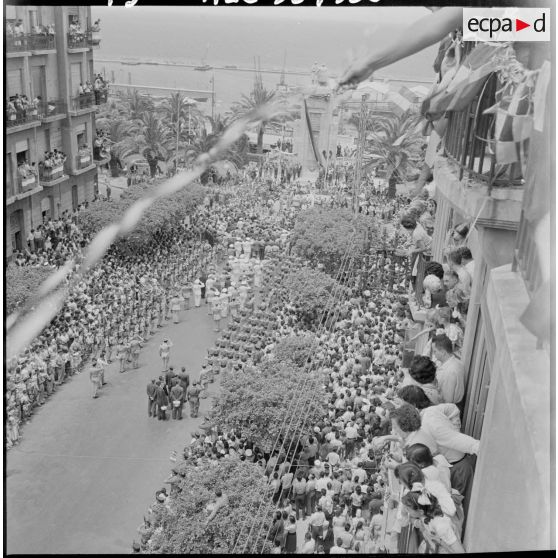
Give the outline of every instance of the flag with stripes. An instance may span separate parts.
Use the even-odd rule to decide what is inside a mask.
[[[508,47],[505,43],[498,44],[492,43],[481,43],[475,47],[463,61],[450,81],[438,88],[422,102],[421,113],[429,120],[438,120],[448,111],[459,111],[465,109],[468,105],[479,92],[491,73],[498,69],[502,56]]]

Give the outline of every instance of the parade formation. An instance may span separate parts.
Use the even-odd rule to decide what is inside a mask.
[[[497,460],[506,480],[520,478],[508,455],[528,463],[517,437],[541,439],[533,407],[543,382],[537,375],[550,339],[540,322],[549,317],[543,290],[550,285],[539,247],[547,217],[533,190],[545,173],[532,171],[547,163],[541,144],[549,71],[542,55],[507,44],[463,40],[461,7],[432,8],[403,35],[354,62],[333,81],[325,64],[313,64],[306,87],[288,87],[284,68],[276,90],[266,90],[256,56],[253,88],[224,115],[215,115],[215,76],[210,99],[190,99],[179,89],[165,97],[122,89],[95,70],[91,50],[100,43],[100,18],[91,26],[91,9],[54,8],[56,26],[30,11],[31,31],[25,32],[27,8],[9,9],[7,32],[11,68],[24,48],[51,50],[72,75],[61,91],[67,100],[42,101],[36,69],[23,91],[12,91],[5,106],[10,134],[8,199],[11,244],[6,269],[5,447],[8,461],[11,549],[35,550],[97,549],[152,554],[452,554],[493,547],[481,524],[494,524],[487,499],[508,503],[490,462]],[[439,43],[432,91],[372,79],[373,72]],[[96,516],[111,487],[115,515],[133,506],[133,521],[102,535]],[[87,73],[61,56],[60,43],[83,52]],[[58,474],[81,483],[79,494],[57,491]],[[59,525],[68,522],[72,533],[58,546]],[[524,379],[522,363],[533,361],[533,381]],[[83,515],[91,530],[73,529],[73,521]],[[67,119],[61,139],[50,128]],[[32,525],[41,527],[27,542],[24,535]],[[529,344],[536,348],[536,358],[525,359]],[[17,135],[33,129],[34,143]],[[516,516],[500,511],[512,529]],[[36,165],[37,144],[45,155]],[[212,70],[205,62],[194,71]]]

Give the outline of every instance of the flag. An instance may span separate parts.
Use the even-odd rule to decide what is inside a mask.
[[[447,111],[459,111],[465,109],[472,100],[479,92],[491,73],[498,69],[501,57],[507,47],[506,43],[496,44],[481,43],[474,48],[462,62],[452,79],[446,84],[444,79],[432,94],[422,102],[421,112],[428,120],[438,120]]]

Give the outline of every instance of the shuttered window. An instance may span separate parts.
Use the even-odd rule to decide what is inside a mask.
[[[7,70],[7,92],[9,97],[15,96],[17,94],[23,94],[22,72],[21,68],[16,70]]]

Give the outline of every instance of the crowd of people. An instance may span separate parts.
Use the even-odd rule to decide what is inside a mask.
[[[432,333],[430,357],[417,355],[403,367],[401,348],[406,331],[412,324],[405,282],[409,267],[397,256],[378,255],[372,262],[369,278],[387,269],[383,286],[373,279],[362,288],[354,275],[346,279],[352,294],[340,302],[334,328],[326,332],[317,322],[310,326],[299,321],[295,311],[281,296],[281,281],[287,272],[302,264],[283,244],[296,215],[287,203],[278,205],[282,214],[275,217],[286,229],[274,229],[265,213],[255,220],[261,234],[268,228],[268,235],[275,238],[276,251],[268,251],[264,260],[262,289],[252,285],[259,294],[259,303],[253,303],[249,294],[238,315],[228,323],[204,365],[199,381],[204,385],[220,373],[231,373],[273,357],[273,345],[286,336],[314,332],[319,342],[320,366],[326,374],[328,413],[304,435],[294,450],[269,452],[269,447],[258,447],[241,432],[204,428],[205,434],[198,431],[184,451],[184,461],[196,466],[234,456],[258,463],[269,480],[270,496],[278,507],[268,537],[276,553],[365,553],[400,550],[404,546],[431,552],[462,552],[461,539],[479,441],[460,433],[460,407],[464,394],[464,373],[448,329],[437,329]],[[150,539],[159,522],[155,512],[141,528],[141,549],[150,549]],[[180,477],[178,465],[170,481],[172,491],[164,496],[165,505],[172,505],[173,488]],[[243,251],[241,240],[229,245],[229,250]],[[236,215],[232,209],[228,228],[234,229]],[[403,216],[415,206],[400,208]],[[412,233],[407,243],[413,247]]]
[[[180,228],[160,233],[142,252],[127,256],[113,251],[70,294],[61,313],[19,358],[7,363],[7,446],[17,443],[20,427],[60,384],[87,364],[94,398],[103,391],[105,369],[112,360],[118,360],[120,373],[137,367],[142,345],[168,319],[179,322],[182,310],[205,305],[221,335],[209,352],[197,379],[171,362],[172,342],[167,338],[159,348],[164,371],[147,386],[148,414],[160,420],[182,420],[185,402],[190,403],[190,417],[199,415],[199,401],[217,374],[231,373],[273,358],[273,348],[284,337],[313,333],[318,343],[316,358],[325,377],[327,414],[308,430],[294,449],[259,447],[241,432],[213,430],[205,423],[184,451],[184,461],[193,465],[236,456],[259,464],[268,479],[270,496],[278,508],[268,538],[277,553],[364,553],[397,550],[403,539],[434,551],[462,552],[461,538],[479,441],[460,433],[460,416],[465,381],[455,334],[459,321],[455,314],[465,310],[461,298],[470,292],[471,255],[455,230],[445,264],[429,261],[425,280],[436,315],[426,352],[403,363],[402,347],[406,331],[412,324],[406,283],[411,266],[404,264],[406,256],[429,255],[427,225],[436,207],[421,200],[407,204],[398,197],[390,212],[377,214],[378,220],[392,220],[395,212],[408,239],[398,254],[375,254],[368,269],[341,275],[350,295],[339,300],[332,320],[312,323],[300,321],[296,308],[288,304],[282,282],[287,273],[305,264],[289,250],[289,233],[301,208],[292,204],[295,192],[305,191],[299,182],[276,187],[247,174],[225,182]],[[86,241],[71,218],[48,223],[29,239],[29,254],[45,251],[43,237],[76,252]],[[142,526],[140,549],[148,549],[157,521],[156,513]],[[366,206],[377,210],[386,202],[382,195],[372,192]],[[207,514],[213,519],[227,499],[222,493]],[[173,482],[169,493],[158,493],[158,501],[172,506]],[[18,254],[19,266],[31,263]],[[447,288],[440,294],[440,281]]]

